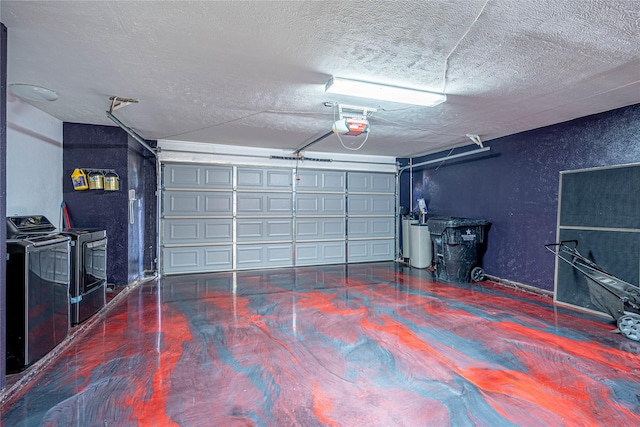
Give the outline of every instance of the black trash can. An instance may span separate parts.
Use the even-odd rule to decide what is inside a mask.
[[[450,217],[434,217],[428,219],[427,223],[433,245],[433,256],[437,279],[453,282],[459,282],[480,281],[484,279],[484,272],[480,265],[480,245],[484,242],[486,227],[490,222],[484,220]]]

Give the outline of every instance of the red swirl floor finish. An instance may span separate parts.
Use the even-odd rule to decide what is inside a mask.
[[[1,418],[2,426],[492,426],[631,426],[640,423],[640,344],[611,332],[615,325],[600,317],[554,306],[551,299],[486,283],[478,285],[434,283],[429,273],[392,263],[379,263],[165,277],[147,282],[112,303],[105,314],[22,389],[3,404]]]

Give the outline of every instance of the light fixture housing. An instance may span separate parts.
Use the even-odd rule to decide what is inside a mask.
[[[38,102],[49,101],[54,101],[58,99],[58,94],[53,90],[38,86],[29,84],[24,84],[14,83],[9,85],[9,88],[12,93],[17,96],[24,99]]]
[[[325,92],[373,99],[431,107],[440,104],[446,100],[446,95],[438,93],[408,88],[381,84],[343,78],[332,76],[327,83],[325,87]]]

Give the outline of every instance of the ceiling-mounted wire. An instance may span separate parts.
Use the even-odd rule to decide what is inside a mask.
[[[452,147],[449,152],[442,160],[438,165],[435,170],[434,172],[438,170],[445,162],[451,155],[455,147]]]
[[[437,132],[431,129],[428,129],[415,126],[411,126],[404,123],[402,123],[384,118],[383,116],[376,116],[377,121],[382,121],[396,125],[401,126],[404,128],[411,129],[428,132],[433,134],[445,136],[453,136],[457,137],[459,135],[457,134],[451,134],[447,133]]]
[[[356,151],[360,149],[364,146],[367,141],[369,134],[369,132],[367,132],[367,134],[364,140],[358,147],[354,148],[346,146],[342,140],[339,134],[336,134],[343,147],[348,150]]]
[[[478,20],[490,0],[486,0],[482,7],[470,25],[458,41],[450,52],[446,57],[444,62],[443,77],[443,84],[442,93],[446,95],[446,90],[448,67],[449,59],[454,52],[458,47],[459,45],[467,35]]]
[[[156,139],[168,139],[177,138],[183,135],[194,132],[198,132],[244,120],[262,114],[284,114],[307,115],[327,115],[332,113],[317,112],[315,111],[300,111],[278,110],[262,110],[250,114],[209,125],[195,129],[191,129],[170,135],[166,135],[155,138]]]

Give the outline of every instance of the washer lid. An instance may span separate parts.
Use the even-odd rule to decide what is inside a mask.
[[[7,238],[12,238],[19,234],[26,234],[41,233],[54,232],[57,228],[43,215],[32,215],[30,216],[15,216],[7,217]]]

